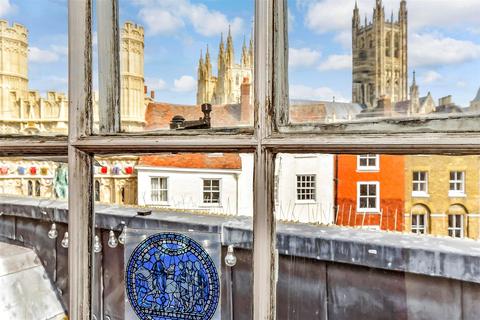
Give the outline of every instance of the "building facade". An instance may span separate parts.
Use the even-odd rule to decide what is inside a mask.
[[[136,169],[138,173],[138,202],[140,206],[158,207],[194,211],[211,214],[252,216],[253,208],[253,158],[251,154],[196,153],[194,154],[163,154],[151,156],[142,156]]]
[[[404,224],[403,217],[405,196],[404,179],[404,156],[399,156],[367,154],[363,155],[337,155],[336,189],[337,209],[336,224],[347,226],[388,230],[404,230]]]
[[[395,22],[392,14],[390,20],[386,20],[384,7],[381,0],[376,0],[372,21],[361,24],[360,13],[357,3],[353,12],[352,27],[352,51],[353,67],[352,102],[363,104],[370,109],[376,108],[377,99],[384,95],[390,97],[392,103],[408,100],[408,37],[407,33],[408,17],[407,9],[405,0],[401,0],[398,18]]]
[[[480,233],[479,215],[480,211],[480,156],[422,156],[405,156],[405,224],[406,230],[419,234],[429,234],[442,236],[478,238]]]
[[[277,219],[287,221],[295,221],[305,223],[334,224],[335,209],[334,186],[334,155],[312,154],[280,154],[276,156],[275,177],[275,209]]]
[[[235,62],[235,57],[232,34],[229,30],[225,49],[223,34],[220,41],[218,57],[217,76],[213,75],[212,65],[208,46],[205,57],[201,54],[198,66],[197,104],[198,105],[207,103],[219,105],[240,103],[242,94],[240,88],[242,83],[247,82],[253,84],[253,70],[254,62],[253,39],[250,40],[250,44],[248,48],[245,39],[242,48],[241,60],[239,64]],[[250,88],[251,104],[253,101],[253,85]]]

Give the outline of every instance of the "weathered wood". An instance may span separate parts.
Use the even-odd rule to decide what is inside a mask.
[[[69,122],[69,138],[71,141],[83,136],[88,136],[92,134],[92,69],[92,50],[91,17],[91,0],[69,0],[68,16],[69,22]]]
[[[68,146],[69,186],[69,233],[70,237],[69,252],[69,288],[70,292],[69,319],[76,320],[90,319],[92,298],[91,287],[92,251],[93,199],[93,158],[88,154],[77,149],[73,146]],[[89,136],[92,132],[92,64],[91,19],[91,0],[70,0],[68,9],[69,35],[69,141],[74,141],[83,136]]]
[[[69,147],[68,168],[69,166],[69,196],[68,200],[69,212],[68,220],[69,242],[69,292],[70,296],[69,313],[69,319],[76,320],[90,319],[92,307],[92,293],[91,280],[93,260],[92,252],[94,208],[93,194],[93,157],[73,147]]]
[[[3,136],[0,139],[0,157],[27,156],[40,155],[44,156],[67,155],[68,149],[67,136],[11,136],[7,137]]]
[[[281,123],[278,127],[278,132],[285,133],[301,133],[324,134],[370,134],[374,133],[379,134],[418,133],[430,133],[435,132],[444,133],[449,132],[453,133],[462,132],[479,132],[480,128],[480,114],[441,114],[439,115],[427,115],[411,117],[374,118],[368,119],[356,119],[349,121],[342,121],[331,123],[314,122],[297,123],[285,125]],[[275,112],[285,112],[286,103]]]
[[[273,1],[273,59],[275,68],[273,68],[273,96],[272,94],[276,125],[284,126],[289,124],[289,91],[288,68],[288,53],[289,49],[288,40],[288,9],[287,0],[280,0],[276,1]]]
[[[120,46],[119,23],[119,11],[118,0],[102,0],[97,2],[98,30],[98,50],[100,54],[98,55],[99,79],[99,131],[102,133],[119,133],[121,128],[120,109],[120,54],[119,50]]]
[[[470,155],[480,154],[480,133],[436,133],[382,134],[365,134],[361,135],[343,134],[331,134],[321,135],[309,133],[298,133],[296,134],[277,134],[268,139],[264,140],[264,147],[269,149],[273,152],[312,153],[353,154],[371,153],[378,154],[408,154],[412,155],[419,154]]]
[[[257,147],[255,155],[254,182],[254,216],[253,220],[254,238],[253,263],[253,314],[255,320],[269,320],[275,318],[276,288],[275,265],[275,222],[273,201],[274,167],[273,161],[274,155],[264,148],[263,141],[272,133],[272,116],[273,112],[272,95],[272,53],[273,45],[271,28],[273,4],[273,0],[255,1],[255,62],[254,66],[255,80],[255,123],[257,142]]]
[[[94,136],[82,138],[72,143],[72,145],[86,152],[90,152],[100,154],[137,153],[166,152],[176,151],[179,152],[253,152],[257,145],[257,141],[252,135],[230,136],[210,136],[180,137],[174,136],[170,137],[140,136],[134,137],[123,135],[117,136]]]

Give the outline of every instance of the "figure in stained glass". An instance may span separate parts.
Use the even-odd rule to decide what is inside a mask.
[[[210,256],[197,242],[187,236],[175,233],[160,233],[150,237],[138,245],[132,253],[127,266],[126,275],[126,281],[127,295],[133,309],[140,319],[165,320],[185,319],[208,320],[212,318],[217,308],[219,301],[219,282],[217,270]]]

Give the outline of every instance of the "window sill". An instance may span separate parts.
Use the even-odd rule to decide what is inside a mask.
[[[315,204],[318,203],[314,200],[297,200],[296,199],[295,204]]]
[[[382,213],[377,209],[371,209],[369,210],[357,210],[357,214],[376,214],[380,215]]]
[[[379,168],[357,168],[357,173],[369,173],[367,172],[378,173],[380,171]]]
[[[203,203],[198,206],[201,208],[222,208],[222,205],[219,203]]]
[[[428,198],[431,196],[427,193],[416,193],[412,192],[412,197],[417,198]]]
[[[465,198],[468,196],[464,193],[451,193],[449,192],[448,196],[451,198]]]

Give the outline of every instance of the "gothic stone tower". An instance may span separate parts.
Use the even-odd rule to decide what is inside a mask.
[[[376,0],[376,5],[373,12],[373,19],[370,24],[365,17],[365,24],[361,26],[359,10],[356,3],[353,13],[352,26],[352,45],[353,71],[352,102],[365,104],[370,109],[375,108],[377,99],[383,96],[389,96],[393,103],[408,99],[407,35],[408,25],[406,1],[401,0],[397,21],[394,21],[393,12],[390,21],[385,19],[385,11],[381,0]]]
[[[230,30],[227,38],[226,47],[222,36],[219,44],[218,63],[218,75],[217,77],[212,74],[212,68],[208,46],[204,60],[202,53],[199,61],[198,70],[197,99],[197,104],[209,103],[214,104],[231,104],[240,103],[242,93],[241,86],[246,78],[250,84],[253,82],[253,67],[254,63],[253,42],[252,38],[248,49],[244,38],[240,64],[235,63],[235,56],[234,51],[233,40]],[[251,86],[251,93],[250,97],[253,97],[253,86]]]
[[[122,128],[128,131],[142,131],[145,123],[145,111],[146,107],[145,103],[144,80],[144,28],[130,22],[126,22],[121,31],[121,114]]]
[[[18,119],[22,117],[22,113],[21,106],[16,103],[19,99],[28,99],[28,32],[26,28],[20,24],[14,23],[11,27],[6,20],[0,20],[0,118],[9,119]]]

